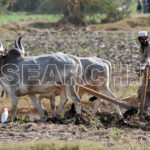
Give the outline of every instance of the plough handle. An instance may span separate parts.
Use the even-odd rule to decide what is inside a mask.
[[[142,115],[143,115],[145,103],[146,97],[146,93],[148,81],[148,75],[149,69],[147,66],[145,69],[144,76],[143,85],[141,97],[140,111],[141,116]]]

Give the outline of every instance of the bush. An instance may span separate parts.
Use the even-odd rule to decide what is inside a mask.
[[[65,17],[73,22],[74,22],[74,20],[83,20],[84,16],[84,14],[102,14],[106,16],[105,20],[104,18],[103,21],[104,22],[112,22],[120,20],[129,15],[130,12],[128,8],[130,3],[133,1],[131,0],[18,0],[14,1],[10,0],[0,0],[0,12],[3,12],[8,9],[8,10],[15,11],[19,11],[36,12],[41,13],[60,14],[64,14]],[[122,5],[124,5],[127,7],[121,11],[118,11],[118,7],[124,6]]]
[[[10,0],[0,0],[0,14],[5,13],[6,13],[8,8],[10,4]]]
[[[131,1],[127,0],[129,1],[125,0],[101,0],[100,12],[106,14],[106,18],[103,20],[101,21],[105,23],[106,22],[113,22],[123,19],[123,18],[128,16],[130,13],[129,6],[129,2]]]

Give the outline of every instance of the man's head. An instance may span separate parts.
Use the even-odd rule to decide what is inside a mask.
[[[143,46],[148,46],[148,42],[149,44],[148,39],[148,35],[147,31],[139,31],[138,34],[138,39],[142,47]]]

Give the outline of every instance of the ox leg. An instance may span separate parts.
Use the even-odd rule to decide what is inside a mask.
[[[29,95],[30,99],[31,99],[34,106],[40,115],[41,120],[44,121],[45,121],[45,118],[42,110],[39,104],[38,103],[37,97],[34,95]]]
[[[10,95],[12,107],[13,112],[12,113],[12,117],[13,121],[15,121],[17,117],[17,109],[18,101],[18,97],[15,95]]]
[[[52,110],[52,111],[56,111],[56,107],[55,102],[56,101],[54,93],[53,95],[52,93],[49,97],[50,102]]]
[[[81,108],[80,103],[80,99],[76,92],[74,87],[73,86],[69,86],[68,88],[67,86],[67,92],[70,97],[73,101],[75,105],[76,113],[77,115],[81,115]]]
[[[97,111],[100,104],[100,99],[98,98],[95,103],[94,106],[92,113],[92,116],[94,116]]]
[[[45,116],[48,116],[48,112],[46,110],[43,106],[42,103],[42,99],[45,97],[42,95],[41,94],[38,98],[38,102]]]
[[[58,108],[54,115],[55,116],[59,115],[62,109],[68,100],[66,93],[64,90],[61,90],[60,97],[60,103]]]

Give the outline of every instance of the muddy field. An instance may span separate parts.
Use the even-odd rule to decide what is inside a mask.
[[[1,142],[8,141],[30,141],[34,142],[43,139],[48,139],[71,140],[97,140],[104,144],[113,145],[117,142],[127,144],[141,143],[142,144],[146,143],[146,144],[150,142],[150,116],[146,116],[141,122],[136,112],[133,116],[130,116],[130,113],[126,113],[125,118],[120,118],[114,113],[110,110],[114,107],[110,104],[107,104],[103,102],[101,106],[101,112],[97,113],[95,117],[91,118],[90,116],[92,108],[92,103],[87,103],[83,102],[82,105],[82,115],[81,119],[80,124],[76,123],[75,118],[71,114],[69,110],[70,108],[70,104],[67,105],[61,114],[60,118],[53,118],[49,110],[49,116],[46,122],[42,123],[39,119],[39,115],[32,109],[26,109],[26,113],[23,109],[19,110],[19,117],[17,122],[12,122],[10,118],[7,124],[0,124],[0,130],[1,128],[0,136]],[[27,116],[25,120],[21,120],[23,115]],[[45,106],[49,105],[45,103]]]
[[[113,105],[103,101],[100,106],[101,112],[97,113],[94,118],[90,118],[94,102],[88,102],[87,95],[82,103],[82,104],[82,113],[81,122],[77,125],[74,116],[70,116],[70,103],[66,105],[59,118],[53,118],[48,102],[45,102],[44,105],[48,111],[49,115],[46,122],[42,123],[39,118],[39,116],[33,108],[33,107],[30,101],[24,102],[27,98],[23,98],[19,103],[19,116],[17,122],[12,122],[10,118],[7,124],[0,124],[0,141],[7,141],[11,140],[16,141],[37,141],[43,139],[52,139],[69,140],[78,139],[97,140],[104,144],[113,145],[116,141],[118,142],[130,144],[131,143],[150,143],[150,116],[146,116],[141,120],[138,116],[138,112],[130,113],[125,113],[125,118],[119,118],[115,112]],[[123,77],[126,76],[127,72],[135,78],[136,77],[134,69],[140,62],[139,51],[139,47],[137,39],[137,31],[130,32],[124,31],[101,31],[77,30],[65,28],[56,30],[53,26],[48,26],[48,24],[44,23],[45,25],[29,23],[23,25],[22,29],[17,31],[19,32],[10,31],[10,33],[3,33],[1,36],[2,41],[7,49],[14,46],[14,41],[20,34],[27,33],[23,40],[23,44],[29,55],[36,55],[61,51],[62,52],[68,53],[80,56],[95,56],[108,59],[115,66],[113,71],[115,75],[118,74]],[[9,107],[9,114],[11,117],[11,107],[8,98],[0,98],[0,111],[1,113],[4,107]],[[138,86],[133,84],[134,89],[130,87],[132,89],[130,94],[136,94]],[[118,92],[128,85],[120,85],[116,91]],[[136,95],[130,102],[138,104]],[[127,64],[132,66],[128,71],[126,67]],[[113,90],[116,88],[114,84],[110,84]],[[27,119],[20,119],[23,115]],[[122,62],[123,67],[119,67]],[[125,112],[124,108],[122,111]]]

